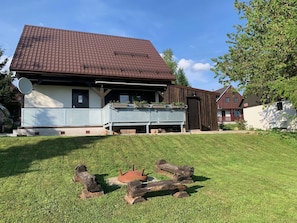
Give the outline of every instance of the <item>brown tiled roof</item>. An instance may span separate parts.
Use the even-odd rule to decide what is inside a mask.
[[[102,78],[121,78],[144,79],[168,81],[174,80],[175,76],[169,72],[170,70],[150,41],[141,39],[130,38],[80,32],[33,26],[26,25],[22,33],[9,70],[20,72],[49,73],[54,76],[59,75],[81,75]]]
[[[229,86],[224,86],[226,87],[223,87],[215,91],[216,92],[220,93],[220,95],[226,91],[228,87],[229,89]]]

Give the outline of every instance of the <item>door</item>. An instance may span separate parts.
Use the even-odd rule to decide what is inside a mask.
[[[201,129],[201,125],[200,108],[200,102],[198,97],[189,97],[188,99],[187,97],[188,111],[188,129],[190,130],[197,129]]]
[[[222,113],[222,122],[223,122],[227,121],[225,120],[226,118],[226,114],[225,110],[222,110],[221,115]]]
[[[88,90],[74,89],[72,91],[72,107],[75,108],[89,108],[89,92]]]

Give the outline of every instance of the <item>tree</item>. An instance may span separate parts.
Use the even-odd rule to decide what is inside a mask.
[[[240,24],[236,26],[236,33],[227,34],[229,48],[228,53],[217,58],[212,59],[215,63],[213,70],[220,83],[227,84],[236,81],[239,85],[239,90],[244,90],[244,95],[253,94],[257,94],[262,97],[262,102],[272,102],[280,98],[289,99],[294,106],[297,107],[297,10],[297,1],[293,0],[257,0],[243,1],[235,0],[234,6],[238,10],[238,14],[245,24]]]
[[[12,78],[12,73],[7,71],[8,70],[4,70],[4,68],[8,61],[8,58],[4,58],[2,62],[0,62],[0,104],[4,105],[10,112],[13,117],[14,121],[18,119],[18,110],[19,104],[16,102],[15,97],[17,90],[14,86],[13,88],[12,82],[13,76]],[[2,59],[2,57],[4,52],[5,51],[0,48],[0,59]]]
[[[173,51],[170,49],[166,49],[168,50],[164,50],[162,54],[162,57],[170,69],[172,73],[176,76],[176,79],[175,84],[183,85],[186,86],[190,86],[190,85],[183,69],[182,68],[178,68],[178,63],[174,60],[173,55]]]
[[[182,68],[178,68],[176,74],[175,73],[176,77],[176,83],[180,85],[186,86],[190,86],[190,85],[183,69]]]
[[[3,70],[8,61],[8,58],[4,58],[2,62],[0,62],[0,103],[4,105],[4,106],[10,102],[11,96],[11,92],[10,88],[11,82],[11,77],[8,73],[7,71]],[[5,51],[0,48],[0,59],[2,59],[2,57],[4,52]]]

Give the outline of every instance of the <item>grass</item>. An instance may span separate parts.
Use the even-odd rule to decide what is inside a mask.
[[[220,222],[297,222],[297,137],[293,134],[264,133],[260,134],[171,135],[148,135],[93,137],[19,137],[14,138],[4,137],[0,138],[0,158],[1,162],[0,173],[0,209],[1,215],[0,222],[108,222]],[[139,169],[144,168],[146,173],[161,180],[167,178],[156,173],[154,169],[154,163],[161,158],[175,165],[186,165],[195,167],[194,183],[187,186],[190,197],[177,199],[168,194],[158,193],[149,195],[146,202],[128,206],[124,199],[126,187],[112,187],[107,184],[108,178],[117,176],[120,168],[124,171],[131,169],[133,163]],[[106,194],[101,197],[83,200],[78,197],[83,187],[80,183],[73,183],[72,178],[75,166],[80,163],[84,163],[92,174],[96,174]]]

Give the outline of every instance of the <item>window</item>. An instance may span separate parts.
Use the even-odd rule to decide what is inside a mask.
[[[129,103],[130,102],[129,97],[129,95],[125,94],[126,95],[122,94],[124,95],[120,95],[120,103],[127,103],[128,102]]]
[[[81,104],[83,103],[83,95],[78,95],[78,103]]]
[[[235,102],[233,103],[238,103],[238,97],[234,97],[233,101]]]
[[[229,103],[230,102],[230,98],[228,97],[226,97],[225,100],[226,103]]]
[[[236,117],[240,117],[241,115],[241,111],[239,110],[235,110],[234,113],[235,118]]]

